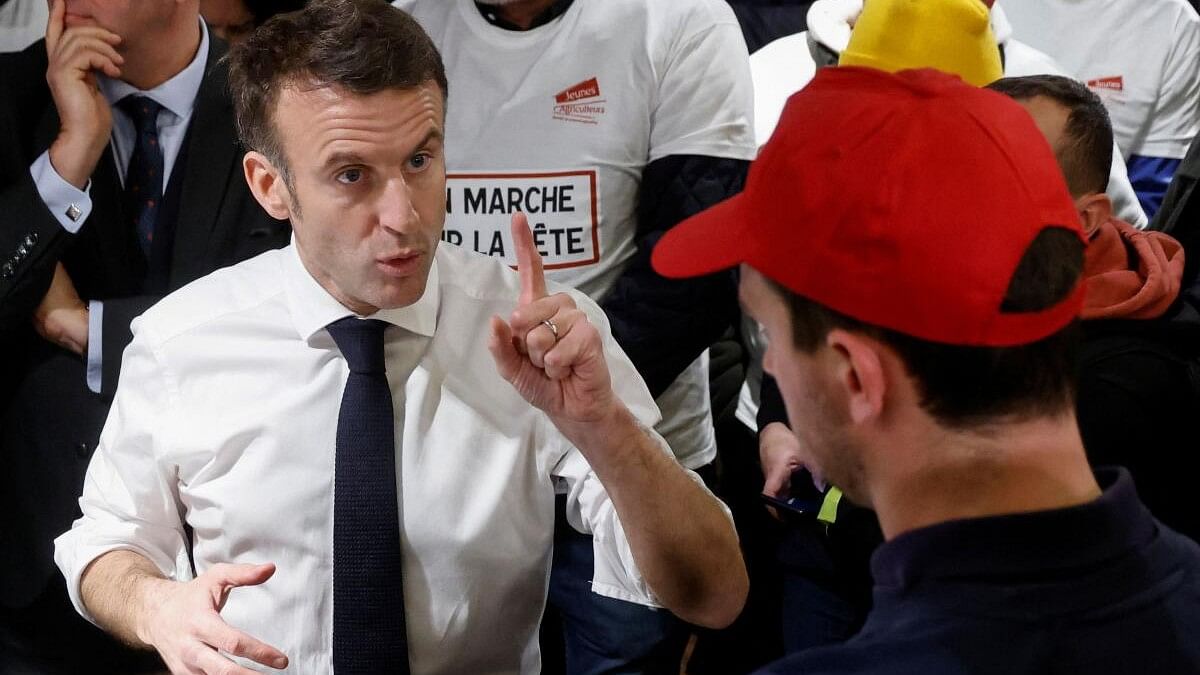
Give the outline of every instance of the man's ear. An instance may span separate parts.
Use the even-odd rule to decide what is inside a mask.
[[[249,150],[243,158],[244,175],[250,189],[255,198],[271,217],[281,220],[289,219],[291,215],[291,196],[279,169],[274,166],[271,161],[259,152]]]
[[[826,341],[834,367],[832,384],[843,388],[849,419],[857,425],[879,418],[882,414],[889,381],[882,362],[881,345],[876,341],[860,334],[840,329],[833,329],[827,334]]]
[[[1085,233],[1089,238],[1105,223],[1112,219],[1113,209],[1111,201],[1107,194],[1101,192],[1086,195],[1076,200],[1076,207],[1079,213]]]

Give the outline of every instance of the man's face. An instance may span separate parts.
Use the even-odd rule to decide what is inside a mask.
[[[364,96],[329,87],[306,90],[288,86],[281,92],[273,119],[292,181],[286,186],[297,247],[307,269],[320,284],[344,305],[359,314],[410,305],[422,296],[445,218],[445,168],[443,148],[444,108],[443,93],[433,81],[412,89],[386,91]]]
[[[774,377],[784,400],[790,426],[800,443],[805,463],[859,504],[867,504],[860,449],[849,434],[849,421],[844,392],[837,384],[829,350],[823,347],[810,354],[797,348],[793,338],[791,310],[775,288],[768,284],[765,278],[750,266],[742,264],[739,288],[740,300],[745,310],[763,327],[768,343],[763,365],[765,371]]]
[[[127,40],[145,35],[147,31],[152,31],[168,25],[178,0],[65,0],[66,5],[65,24],[68,28],[75,26],[100,26],[118,35]]]

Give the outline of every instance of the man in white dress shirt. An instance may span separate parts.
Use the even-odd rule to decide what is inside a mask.
[[[80,612],[131,644],[155,647],[174,672],[238,672],[258,664],[297,673],[371,671],[343,665],[351,636],[335,588],[354,572],[340,562],[335,484],[343,491],[342,416],[339,408],[360,370],[331,324],[383,322],[381,351],[394,412],[394,456],[403,601],[388,610],[400,616],[403,673],[536,673],[541,669],[536,635],[549,571],[556,485],[566,488],[570,522],[595,538],[594,592],[672,611],[689,622],[721,627],[734,619],[746,597],[746,576],[729,516],[650,428],[659,418],[652,397],[610,335],[602,311],[579,292],[548,292],[527,222],[518,214],[512,226],[520,276],[498,261],[438,243],[445,215],[444,118],[446,79],[436,48],[410,17],[380,0],[327,0],[269,22],[231,54],[231,78],[241,134],[250,149],[243,164],[252,193],[271,215],[293,221],[293,245],[210,275],[165,299],[136,322],[114,406],[85,482],[82,519],[57,541],[56,557]],[[372,531],[358,539],[385,539],[392,532]],[[393,642],[378,641],[367,649],[395,650]]]

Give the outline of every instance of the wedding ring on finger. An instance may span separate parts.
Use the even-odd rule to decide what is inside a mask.
[[[546,319],[541,321],[541,324],[546,326],[552,333],[556,344],[559,339],[559,331],[557,326],[552,319]]]

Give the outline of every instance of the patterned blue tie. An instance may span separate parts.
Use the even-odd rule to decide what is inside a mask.
[[[409,674],[402,578],[400,532],[396,483],[393,403],[385,371],[384,340],[385,322],[347,317],[326,327],[349,364],[350,372],[343,394],[337,427],[334,498],[334,542],[333,664],[336,675]]]
[[[130,94],[118,102],[118,106],[133,121],[136,131],[135,144],[126,173],[124,194],[127,217],[131,219],[144,254],[149,259],[151,251],[155,225],[162,200],[164,167],[163,153],[158,136],[157,119],[162,106],[148,97]]]

